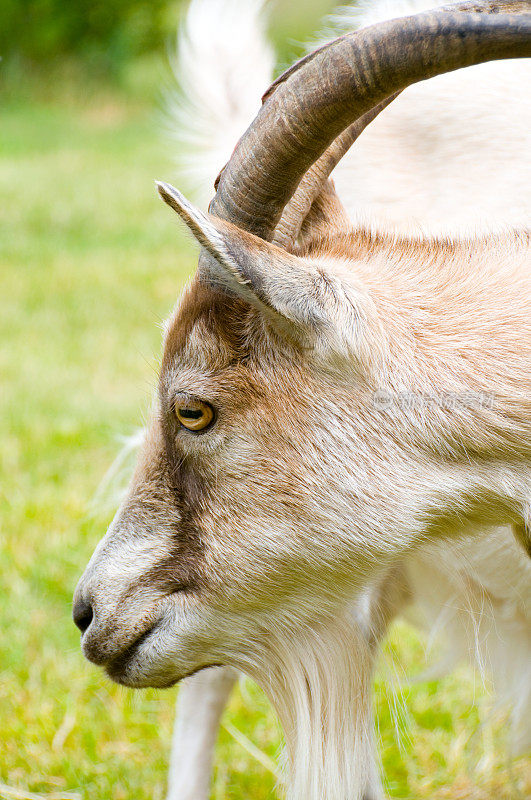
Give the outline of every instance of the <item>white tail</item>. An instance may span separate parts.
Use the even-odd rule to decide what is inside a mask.
[[[214,193],[214,180],[231,155],[235,144],[256,114],[260,106],[260,98],[272,80],[274,53],[265,36],[264,25],[264,0],[222,0],[192,0],[182,27],[179,32],[177,52],[172,64],[178,87],[170,103],[170,124],[176,147],[178,175],[190,186],[195,201],[204,210]]]

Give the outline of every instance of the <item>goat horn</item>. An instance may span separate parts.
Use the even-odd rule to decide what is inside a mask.
[[[310,168],[302,178],[295,192],[285,206],[280,220],[274,231],[273,242],[288,251],[297,239],[303,224],[313,204],[333,170],[364,130],[401,92],[396,92],[361,117],[344,130],[332,143],[323,154]]]
[[[367,124],[395,96],[412,83],[463,67],[498,59],[531,56],[531,13],[498,13],[531,11],[531,0],[468,2],[378,24],[338,38],[300,61],[273,84],[257,117],[240,140],[220,179],[210,211],[267,240],[271,240],[285,207],[305,174],[346,129]]]

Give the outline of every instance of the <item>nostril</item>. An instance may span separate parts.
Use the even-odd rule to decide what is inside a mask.
[[[85,633],[92,621],[93,617],[93,612],[91,604],[83,600],[79,599],[75,601],[73,608],[73,619],[76,625],[82,633]]]

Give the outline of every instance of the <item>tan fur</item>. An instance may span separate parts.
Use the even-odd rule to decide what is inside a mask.
[[[362,317],[347,351],[335,349],[329,329],[336,319],[326,317],[327,294],[318,294],[325,315],[313,334],[314,346],[306,348],[283,338],[261,311],[196,279],[186,292],[167,331],[160,381],[160,406],[128,499],[108,538],[122,537],[124,528],[168,530],[168,539],[158,534],[164,558],[142,565],[140,585],[158,585],[161,599],[177,591],[222,611],[277,608],[303,590],[326,604],[350,593],[423,538],[454,534],[465,526],[512,523],[524,526],[529,501],[530,401],[529,276],[527,238],[512,236],[473,243],[415,242],[354,232],[312,242],[299,257],[300,269],[331,287],[332,311],[342,327],[341,314]],[[174,397],[184,392],[212,404],[218,417],[212,430],[198,436],[179,428],[173,412]],[[493,395],[492,406],[473,403],[447,408],[430,398],[447,393]],[[421,404],[377,409],[373,397],[380,389],[393,398],[409,391]],[[253,237],[245,234],[246,246],[253,247]],[[345,293],[338,299],[336,281]]]
[[[300,254],[325,261],[336,260],[340,270],[345,262],[368,290],[387,331],[389,389],[398,392],[409,391],[420,395],[476,392],[493,398],[492,406],[474,407],[461,414],[439,416],[436,409],[431,409],[428,436],[422,431],[422,443],[439,453],[444,445],[458,457],[506,455],[511,458],[529,458],[531,450],[531,275],[528,232],[466,241],[436,240],[415,241],[407,238],[378,236],[362,230],[311,241]]]

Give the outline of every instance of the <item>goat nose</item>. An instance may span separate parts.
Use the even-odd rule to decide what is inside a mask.
[[[90,603],[80,597],[75,599],[73,606],[73,620],[77,627],[78,627],[82,634],[84,634],[92,622],[93,616],[93,611]]]

